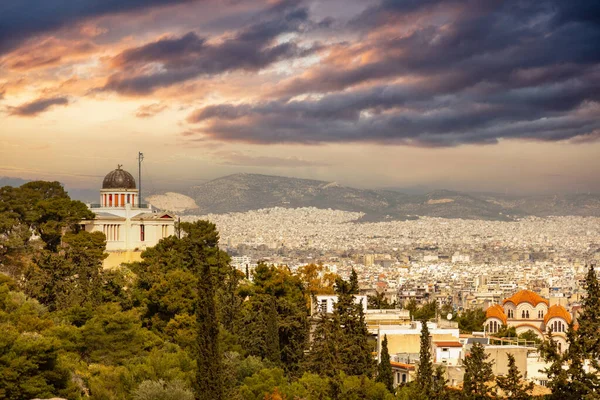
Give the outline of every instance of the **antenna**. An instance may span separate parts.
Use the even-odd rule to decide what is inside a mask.
[[[141,204],[142,199],[141,194],[142,196],[142,192],[141,171],[141,164],[144,158],[143,152],[139,152],[138,155],[138,208],[141,208],[142,202]]]

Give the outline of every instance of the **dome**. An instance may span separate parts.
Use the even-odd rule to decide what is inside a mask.
[[[550,319],[557,317],[557,318],[561,318],[567,322],[567,323],[571,323],[572,319],[571,315],[570,314],[563,306],[559,305],[552,305],[548,310],[544,318],[544,324],[547,324]]]
[[[103,181],[102,189],[136,189],[136,183],[134,177],[128,172],[122,169],[120,164],[118,168],[112,171],[106,175]]]
[[[503,303],[505,304],[508,302],[518,305],[522,303],[528,303],[535,307],[540,303],[544,303],[548,306],[549,302],[536,293],[528,290],[521,290],[509,298],[505,299]]]
[[[506,325],[507,321],[507,318],[502,307],[500,305],[496,304],[491,306],[486,310],[486,319],[491,318],[496,318],[502,321],[502,323]]]

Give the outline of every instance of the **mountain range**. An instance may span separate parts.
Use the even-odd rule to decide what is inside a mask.
[[[423,194],[408,194],[392,190],[372,190],[347,187],[334,182],[255,174],[240,173],[223,177],[192,187],[183,193],[193,199],[197,207],[186,211],[195,214],[239,212],[263,208],[280,207],[294,208],[299,207],[312,207],[363,212],[366,220],[399,219],[415,218],[421,216],[474,219],[507,220],[528,216],[572,215],[583,216],[600,216],[600,195],[594,194],[547,195],[525,196],[469,193],[445,190],[438,190]]]

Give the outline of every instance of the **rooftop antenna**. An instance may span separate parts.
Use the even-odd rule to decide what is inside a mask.
[[[141,204],[142,199],[141,197],[142,193],[141,172],[141,164],[144,158],[143,152],[139,152],[138,155],[138,208],[141,208],[142,202]]]

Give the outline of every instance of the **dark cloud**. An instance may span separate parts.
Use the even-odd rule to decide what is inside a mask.
[[[0,54],[16,47],[24,40],[41,33],[50,32],[86,19],[106,15],[124,13],[156,7],[172,5],[180,3],[191,2],[196,0],[79,0],[75,1],[61,0],[20,0],[16,1],[0,1]]]
[[[239,31],[232,37],[215,44],[208,43],[206,38],[200,37],[194,32],[178,37],[165,38],[139,47],[126,50],[113,59],[113,66],[121,70],[110,77],[103,89],[131,95],[140,95],[150,93],[157,89],[199,77],[219,74],[234,70],[256,71],[282,59],[303,56],[315,51],[316,47],[303,48],[293,41],[278,43],[274,40],[284,33],[301,31],[304,24],[310,22],[306,8],[290,8],[287,1],[277,4],[266,12],[261,20]]]
[[[350,24],[368,34],[359,41],[337,46],[331,56],[299,77],[288,81],[271,92],[273,100],[246,104],[217,104],[197,110],[188,117],[188,122],[201,124],[204,133],[215,139],[261,143],[379,142],[429,146],[453,146],[465,143],[492,144],[503,138],[521,138],[535,140],[569,140],[577,142],[597,139],[600,125],[600,54],[596,45],[600,42],[599,8],[577,0],[573,3],[553,2],[491,1],[473,4],[459,1],[395,1],[387,0],[370,7]],[[419,22],[400,32],[402,18],[419,12]],[[298,94],[320,94],[295,100]],[[385,83],[399,79],[411,83],[393,84]],[[447,15],[442,17],[434,11],[444,9]],[[591,109],[597,113],[583,113],[582,109]]]
[[[9,107],[9,114],[11,115],[29,117],[35,116],[55,106],[61,105],[64,106],[69,104],[69,101],[67,97],[54,97],[52,98],[43,98],[37,99],[31,102],[27,103],[14,107]]]
[[[389,85],[328,95],[316,100],[277,100],[255,104],[232,105],[228,104],[212,105],[195,111],[188,118],[189,123],[203,123],[203,132],[214,139],[263,143],[377,142],[433,146],[453,146],[465,143],[492,144],[503,138],[520,138],[550,140],[565,140],[592,133],[600,128],[600,118],[592,115],[578,116],[578,110],[588,104],[597,104],[600,99],[600,79],[594,85],[575,79],[567,82],[526,89],[521,88],[497,93],[475,92],[439,95],[425,85]]]

